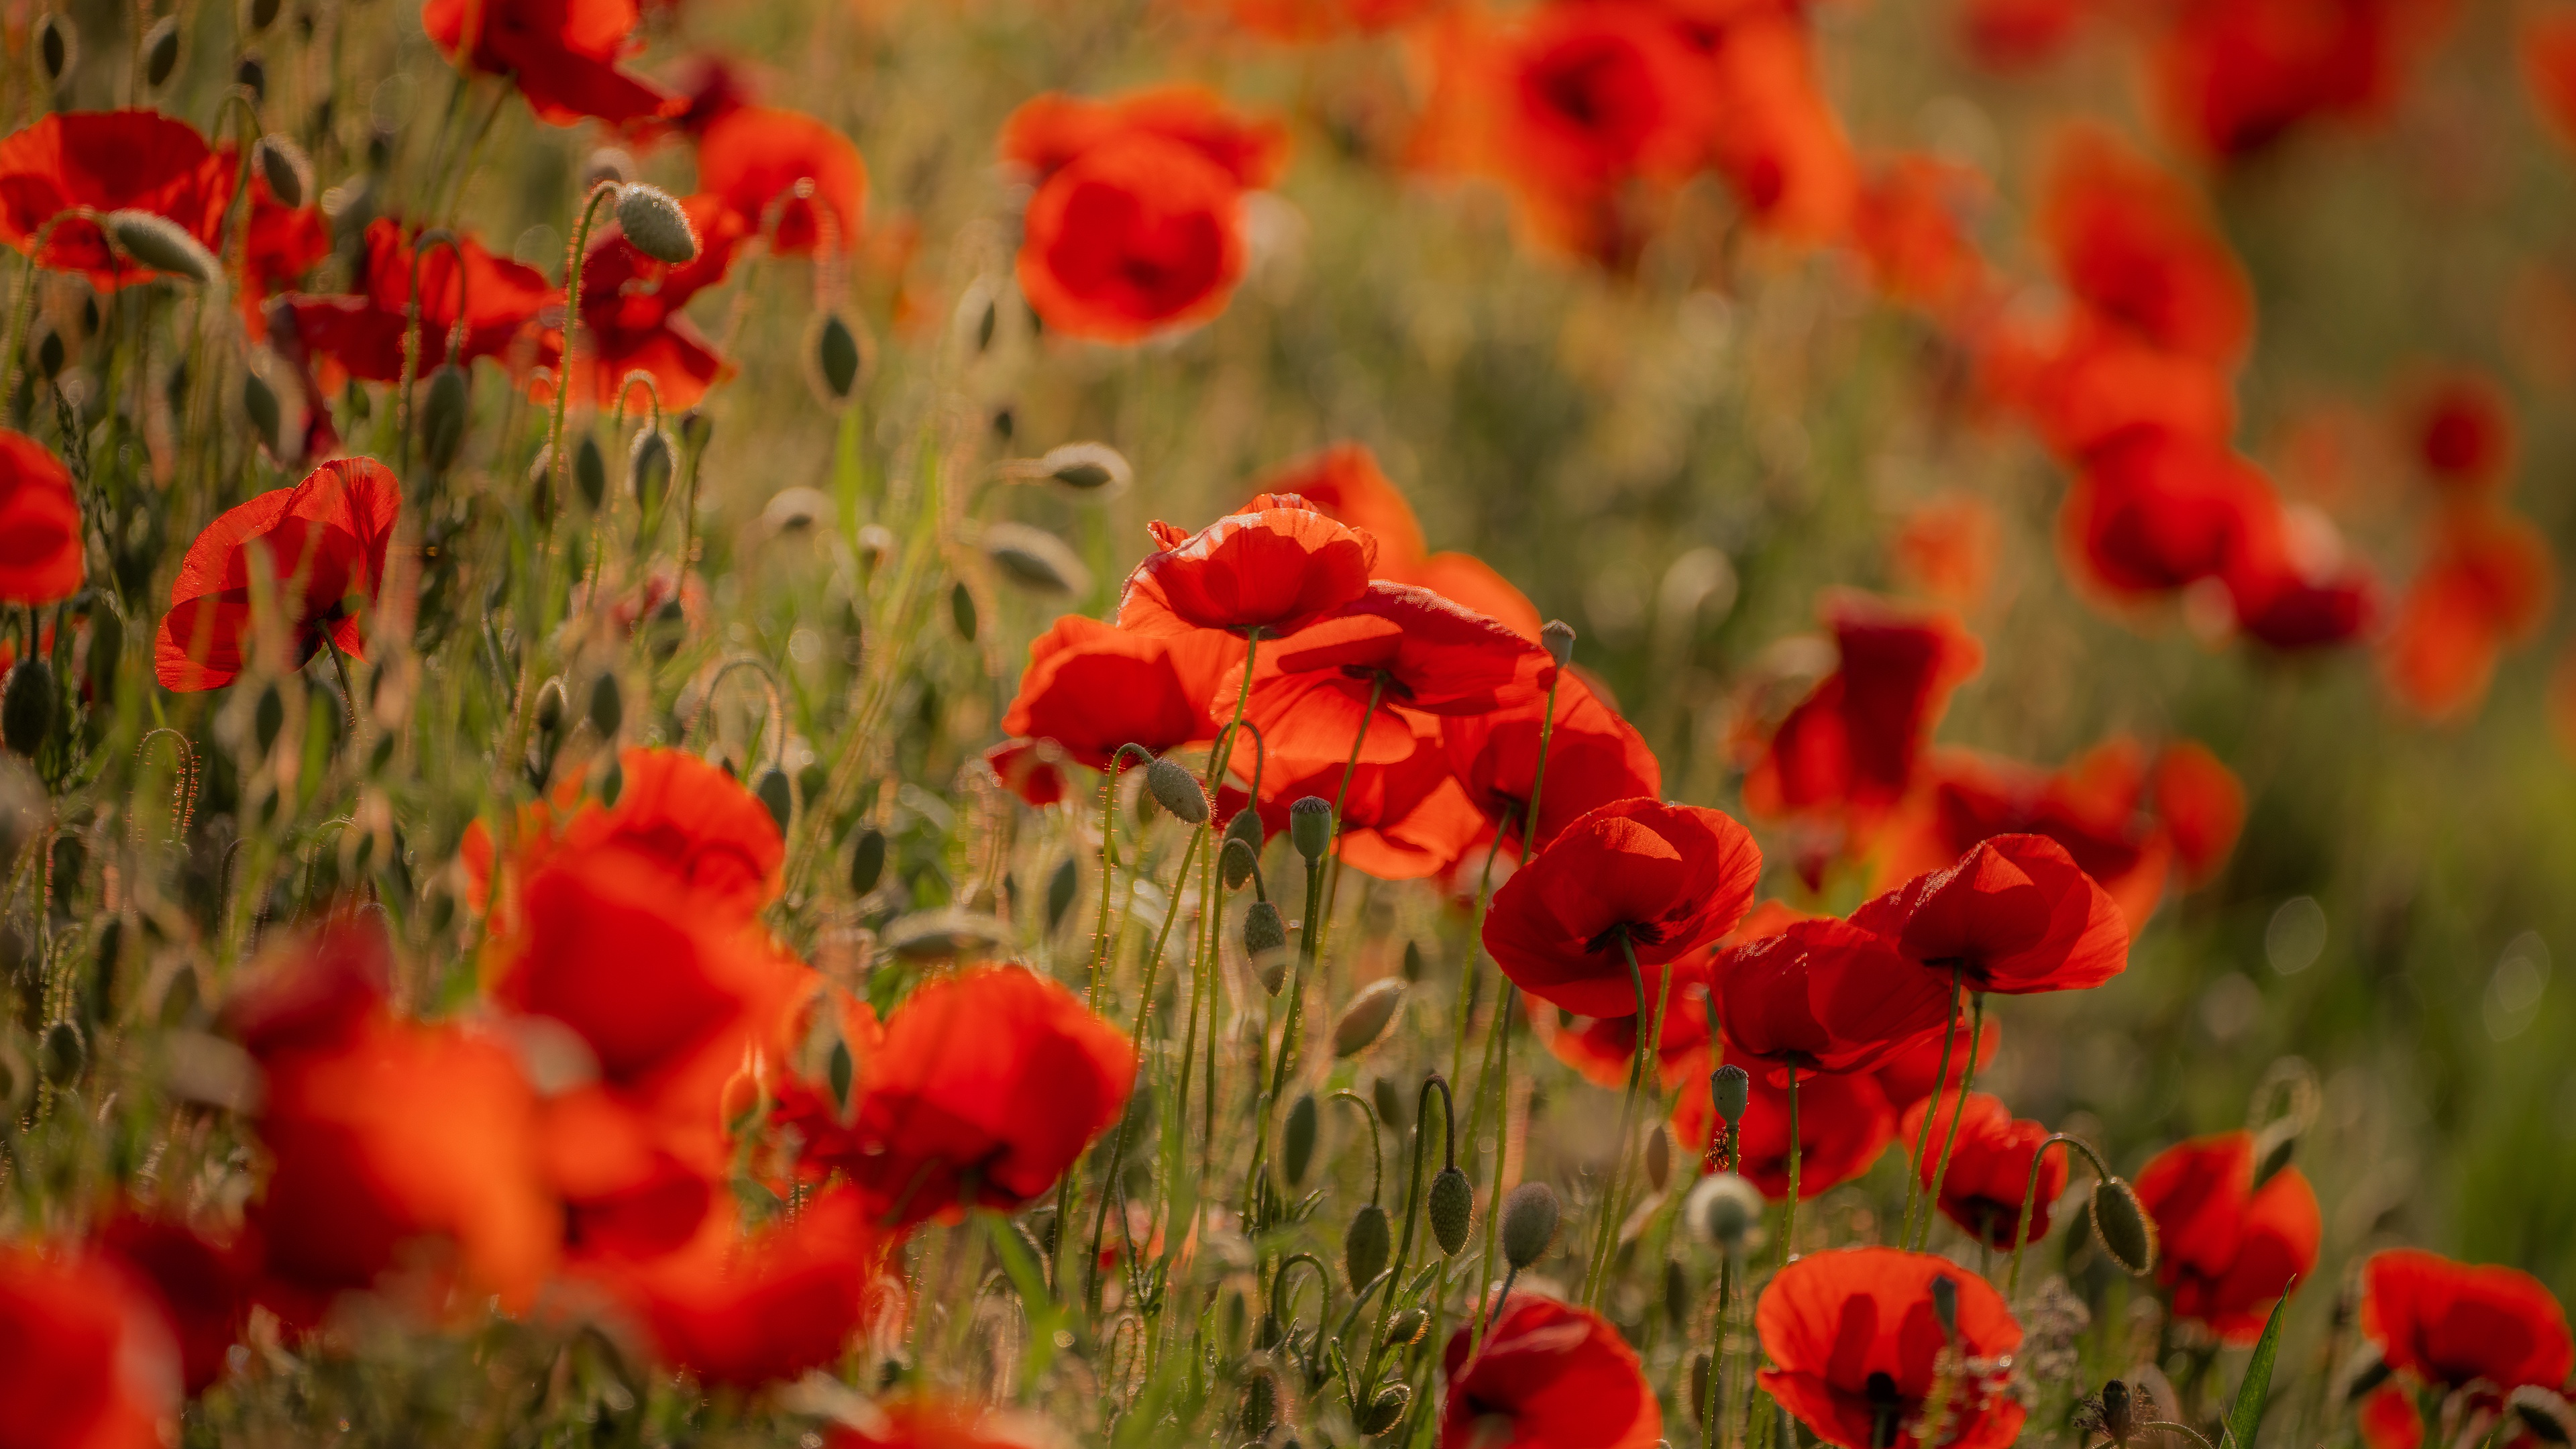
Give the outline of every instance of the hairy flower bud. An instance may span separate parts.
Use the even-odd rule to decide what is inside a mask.
[[[1204,824],[1209,818],[1209,806],[1205,793],[1196,777],[1186,768],[1167,758],[1156,758],[1146,768],[1146,785],[1156,802],[1184,823],[1193,826]]]
[[[1293,845],[1311,866],[1329,850],[1333,831],[1333,810],[1329,803],[1316,796],[1305,796],[1291,806],[1289,832]]]
[[[302,206],[313,193],[313,173],[309,157],[297,143],[283,134],[271,133],[261,137],[254,147],[254,158],[260,174],[279,203],[291,208]]]
[[[1445,1256],[1454,1256],[1464,1248],[1472,1222],[1474,1193],[1470,1181],[1459,1168],[1450,1165],[1434,1176],[1427,1195],[1427,1216],[1433,1237]]]
[[[1275,995],[1281,987],[1284,977],[1287,941],[1284,922],[1277,907],[1268,901],[1256,901],[1246,911],[1243,929],[1244,949],[1267,993]]]
[[[1559,667],[1566,665],[1570,660],[1577,634],[1572,626],[1561,620],[1551,620],[1541,630],[1541,642],[1550,656]]]
[[[1097,442],[1079,442],[1056,447],[1040,457],[1029,471],[1060,489],[1091,501],[1106,501],[1124,491],[1133,481],[1132,467],[1120,452]]]
[[[1358,992],[1336,1021],[1332,1033],[1333,1052],[1338,1059],[1352,1056],[1372,1045],[1384,1034],[1402,1000],[1406,985],[1399,979],[1389,978],[1374,982]]]
[[[674,197],[657,187],[641,183],[622,186],[616,200],[616,216],[626,240],[644,255],[673,266],[688,263],[698,255],[700,241],[688,216]]]
[[[1359,1208],[1346,1229],[1344,1241],[1345,1270],[1351,1289],[1358,1291],[1374,1281],[1385,1271],[1392,1249],[1390,1218],[1379,1204],[1371,1203]]]
[[[141,46],[146,86],[156,89],[164,85],[175,71],[180,57],[180,37],[178,16],[173,15],[162,18],[146,32]]]
[[[2098,1239],[2109,1257],[2134,1276],[2142,1276],[2153,1270],[2157,1257],[2157,1237],[2154,1223],[2146,1213],[2133,1188],[2122,1178],[2112,1177],[2098,1181],[2091,1194],[2090,1215]]]
[[[586,434],[580,439],[575,451],[573,469],[576,488],[585,506],[593,512],[600,508],[606,496],[606,485],[604,453],[595,437]]]
[[[986,525],[980,539],[981,547],[1003,577],[1036,594],[1058,596],[1080,596],[1090,592],[1093,580],[1089,569],[1068,545],[1055,535],[1032,525],[1003,521]]]
[[[1382,1387],[1355,1418],[1355,1425],[1363,1434],[1373,1437],[1383,1434],[1395,1427],[1404,1415],[1412,1394],[1410,1385],[1399,1382]]]
[[[1690,1229],[1704,1240],[1728,1252],[1738,1252],[1752,1246],[1752,1236],[1762,1219],[1765,1204],[1758,1188],[1735,1173],[1718,1173],[1702,1179],[1694,1186],[1683,1206],[1683,1219]]]
[[[1524,1182],[1507,1194],[1502,1207],[1501,1240],[1507,1262],[1516,1270],[1527,1268],[1545,1253],[1556,1234],[1561,1214],[1557,1195],[1545,1182]]]
[[[1257,867],[1257,858],[1252,848],[1229,833],[1221,850],[1219,864],[1220,876],[1229,890],[1238,890],[1250,879]],[[1247,810],[1238,815],[1238,819],[1252,813]]]
[[[49,88],[58,88],[76,64],[78,56],[78,29],[65,14],[50,11],[39,19],[35,27],[34,46],[39,66]]]
[[[1302,1184],[1314,1150],[1318,1128],[1319,1109],[1311,1093],[1301,1095],[1291,1104],[1283,1124],[1279,1165],[1282,1180],[1292,1189]]]
[[[10,752],[33,757],[53,728],[59,693],[51,666],[42,656],[31,654],[8,669],[4,685],[0,685],[0,740]]]
[[[605,742],[615,742],[623,723],[622,689],[614,673],[602,673],[592,681],[587,704],[587,717],[595,733]]]
[[[221,266],[213,254],[191,234],[168,218],[142,210],[120,210],[107,213],[101,224],[119,251],[144,267],[204,284],[217,280]]]
[[[760,773],[754,783],[753,792],[767,810],[784,837],[792,820],[794,807],[791,781],[784,771],[774,766]]]
[[[809,381],[824,404],[836,407],[847,402],[865,373],[866,350],[853,324],[839,311],[826,311],[817,317],[806,351],[811,366]]]
[[[549,677],[540,687],[535,699],[532,716],[536,728],[542,735],[553,736],[563,728],[568,710],[567,692],[561,677]]]
[[[442,473],[452,466],[461,450],[470,402],[470,378],[463,367],[443,364],[432,372],[421,413],[422,454],[433,471]]]
[[[853,845],[848,882],[853,895],[864,897],[876,889],[882,877],[887,857],[887,838],[880,829],[870,826],[859,831]]]
[[[667,494],[675,468],[675,449],[669,434],[661,428],[640,429],[630,444],[628,464],[628,481],[631,492],[648,517],[656,513]]]

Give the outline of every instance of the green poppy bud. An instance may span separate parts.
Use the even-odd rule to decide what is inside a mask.
[[[69,1087],[80,1076],[88,1062],[88,1043],[75,1022],[63,1020],[52,1023],[41,1036],[38,1045],[38,1068],[46,1079],[59,1088]]]
[[[1257,868],[1257,859],[1253,850],[1240,839],[1228,836],[1220,854],[1220,875],[1229,890],[1240,889],[1250,878]]]
[[[605,462],[604,453],[595,437],[586,434],[580,439],[575,451],[573,470],[576,488],[585,506],[594,511],[600,508],[606,496]]]
[[[1313,1155],[1318,1129],[1319,1110],[1312,1093],[1300,1095],[1288,1110],[1283,1127],[1279,1165],[1282,1179],[1292,1189],[1302,1184]]]
[[[1333,829],[1333,810],[1329,803],[1316,796],[1305,796],[1291,806],[1289,831],[1293,845],[1311,866],[1329,851]]]
[[[142,210],[120,210],[107,213],[101,224],[119,251],[135,262],[153,270],[205,284],[214,282],[220,276],[220,265],[214,255],[190,233],[168,218]]]
[[[1575,630],[1562,620],[1551,620],[1542,628],[1541,643],[1558,667],[1566,665],[1570,660],[1576,638]]]
[[[1448,1165],[1435,1175],[1427,1194],[1427,1215],[1433,1238],[1445,1255],[1454,1257],[1466,1245],[1472,1222],[1474,1193],[1469,1179],[1458,1167]]]
[[[976,641],[979,624],[977,604],[967,585],[961,581],[953,585],[949,601],[952,622],[962,640],[969,643]]]
[[[1394,1314],[1389,1321],[1383,1344],[1388,1347],[1405,1347],[1419,1342],[1427,1330],[1429,1319],[1428,1311],[1420,1308],[1409,1308]]]
[[[872,826],[861,829],[853,845],[848,882],[853,895],[863,897],[873,892],[881,881],[887,857],[887,839],[882,831]]]
[[[1075,859],[1069,856],[1051,872],[1046,897],[1046,930],[1051,935],[1058,930],[1074,904],[1079,888],[1079,872]]]
[[[660,428],[645,428],[637,433],[630,445],[628,464],[628,483],[633,496],[648,518],[656,514],[668,492],[675,466],[675,450],[669,434]]]
[[[767,810],[783,837],[788,830],[793,814],[793,797],[791,784],[785,772],[773,766],[760,774],[754,783],[753,792]]]
[[[818,317],[807,350],[812,366],[809,380],[823,403],[835,407],[847,403],[864,372],[865,353],[858,332],[844,315],[832,310]]]
[[[532,717],[537,730],[544,736],[553,736],[563,728],[568,710],[567,694],[560,676],[550,678],[543,682],[535,698]]]
[[[1704,1240],[1730,1253],[1750,1247],[1764,1211],[1764,1201],[1758,1188],[1736,1173],[1719,1173],[1703,1179],[1694,1186],[1684,1204],[1683,1217],[1689,1228]]]
[[[313,191],[313,174],[309,157],[293,140],[281,134],[271,133],[260,138],[254,148],[254,158],[261,176],[278,202],[290,208],[301,207]]]
[[[1209,817],[1209,807],[1204,791],[1196,778],[1184,767],[1166,758],[1156,758],[1146,769],[1146,785],[1158,804],[1186,824],[1195,826],[1205,823]]]
[[[1384,1034],[1402,1000],[1406,985],[1399,979],[1388,978],[1371,983],[1357,994],[1335,1022],[1332,1034],[1333,1051],[1337,1059],[1352,1056],[1372,1045]]]
[[[603,673],[595,678],[590,689],[587,707],[587,717],[595,733],[605,742],[613,742],[617,739],[623,720],[622,689],[614,673]]]
[[[442,473],[452,466],[462,449],[470,407],[470,379],[464,367],[443,364],[432,372],[421,412],[423,456],[433,471]]]
[[[76,26],[61,12],[48,12],[39,19],[35,28],[35,49],[41,71],[49,88],[58,88],[76,63],[78,55],[78,38]]]
[[[1243,929],[1243,943],[1246,954],[1258,973],[1266,991],[1275,995],[1283,980],[1287,940],[1284,922],[1276,906],[1268,901],[1256,901],[1247,909]]]
[[[1410,1385],[1399,1382],[1382,1387],[1355,1419],[1355,1426],[1365,1435],[1376,1437],[1394,1428],[1403,1417],[1410,1402],[1412,1391]]]
[[[1066,543],[1050,532],[1021,523],[1003,521],[986,525],[980,538],[981,547],[1003,578],[1036,594],[1055,596],[1077,596],[1089,593],[1093,582],[1090,570]]]
[[[11,753],[33,757],[54,728],[59,692],[50,663],[40,655],[31,654],[11,667],[0,685],[0,740]]]
[[[1346,1230],[1344,1244],[1345,1268],[1349,1284],[1355,1292],[1375,1281],[1385,1270],[1393,1250],[1389,1216],[1381,1206],[1372,1203],[1363,1206],[1355,1213]]]
[[[146,86],[156,89],[164,85],[176,69],[180,55],[180,35],[177,15],[163,17],[146,32],[141,46]]]
[[[1133,481],[1132,467],[1119,451],[1097,442],[1080,442],[1054,448],[1035,461],[1034,471],[1053,486],[1091,501],[1105,501],[1124,491]]]
[[[1731,1127],[1740,1123],[1748,1104],[1750,1079],[1745,1069],[1737,1065],[1729,1064],[1720,1067],[1711,1073],[1712,1104],[1718,1119]]]
[[[694,227],[678,200],[662,189],[644,184],[628,184],[620,190],[616,204],[617,221],[627,241],[644,255],[673,266],[688,263],[697,257],[700,243]]]
[[[1557,1195],[1545,1182],[1524,1182],[1507,1194],[1502,1207],[1501,1238],[1507,1262],[1516,1270],[1528,1268],[1546,1252],[1556,1233],[1562,1215]]]
[[[2143,1276],[2154,1269],[2158,1249],[2156,1229],[2132,1187],[2122,1178],[2112,1177],[2097,1182],[2091,1194],[2090,1215],[2098,1241],[2110,1257],[2133,1276]]]

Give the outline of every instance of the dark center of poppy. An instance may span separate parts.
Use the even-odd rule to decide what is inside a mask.
[[[1612,925],[1586,942],[1585,949],[1588,953],[1614,952],[1623,934],[1632,945],[1649,946],[1660,944],[1666,937],[1667,929],[1658,923],[1621,922]]]
[[[1864,1397],[1871,1407],[1873,1419],[1871,1449],[1890,1449],[1896,1438],[1902,1402],[1901,1395],[1892,1376],[1884,1371],[1872,1371],[1864,1382]]]
[[[1396,676],[1382,669],[1363,665],[1342,665],[1340,671],[1343,676],[1359,682],[1375,683],[1381,687],[1385,696],[1410,701],[1415,697],[1415,691]]]

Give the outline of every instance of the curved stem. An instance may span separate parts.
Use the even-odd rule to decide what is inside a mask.
[[[1435,1072],[1427,1075],[1418,1093],[1411,1167],[1398,1250],[1391,1270],[1390,1286],[1383,1299],[1377,1328],[1371,1339],[1360,1378],[1363,1383],[1375,1384],[1377,1366],[1384,1351],[1395,1309],[1398,1288],[1409,1265],[1423,1196],[1423,1150],[1427,1140],[1428,1106],[1436,1087],[1442,1100],[1446,1166],[1455,1166],[1454,1107],[1446,1081]]]
[[[1130,754],[1149,761],[1155,757],[1144,746],[1132,742],[1120,746],[1112,755],[1103,776],[1101,848],[1102,869],[1099,904],[1085,996],[1086,1008],[1095,1005],[1100,978],[1109,949],[1108,920],[1112,878],[1117,861],[1114,846],[1114,832],[1116,785],[1121,768]]]
[[[1375,1206],[1382,1202],[1383,1175],[1383,1150],[1381,1125],[1371,1104],[1354,1092],[1347,1089],[1335,1091],[1329,1100],[1346,1101],[1360,1111],[1369,1129],[1372,1143],[1372,1189],[1369,1199],[1370,1205]]]
[[[1965,1100],[1973,1085],[1976,1065],[1973,1043],[1982,1028],[1984,992],[1972,993],[1971,1049],[1964,1065],[1961,1083],[1939,1160],[1926,1189],[1925,1204],[1916,1246],[1918,1252],[1928,1243],[1942,1185],[1964,1113]],[[1937,1086],[1933,1101],[1936,1110],[1940,1095]]]
[[[2007,1303],[2011,1302],[2017,1289],[2019,1271],[2035,1209],[2035,1196],[2046,1151],[2053,1145],[2070,1146],[2083,1153],[2102,1179],[2107,1180],[2114,1176],[2098,1153],[2090,1144],[2071,1134],[2055,1133],[2047,1137],[2034,1152],[2013,1240],[2013,1250],[2004,1291]]]

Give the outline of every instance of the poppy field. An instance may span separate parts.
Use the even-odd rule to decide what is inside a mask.
[[[14,0],[0,16],[0,1101],[0,1449],[1146,1449],[2003,1449],[2547,1449],[2576,1442],[2576,1012],[2553,958],[2576,947],[2576,644],[2555,581],[2576,521],[2576,0]]]

